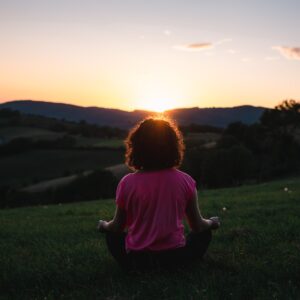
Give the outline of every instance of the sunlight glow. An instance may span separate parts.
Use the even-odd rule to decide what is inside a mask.
[[[173,79],[172,82],[168,82],[168,80],[148,78],[144,79],[140,79],[136,93],[135,98],[136,100],[135,107],[139,109],[152,111],[155,112],[164,112],[164,111],[184,106],[182,89],[180,83],[169,74],[169,78]]]
[[[141,106],[141,108],[147,110],[157,112],[163,112],[174,108],[175,101],[174,101],[170,99],[162,99],[156,98],[158,99],[154,99],[147,101],[145,101]]]

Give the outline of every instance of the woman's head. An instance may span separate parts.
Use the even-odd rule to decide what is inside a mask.
[[[172,122],[166,119],[150,117],[140,122],[130,131],[126,140],[126,163],[131,169],[140,170],[155,170],[174,167],[179,167],[183,159],[184,147],[182,136],[176,125]]]

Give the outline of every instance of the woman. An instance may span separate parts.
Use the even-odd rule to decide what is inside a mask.
[[[192,177],[178,169],[183,159],[184,148],[182,136],[178,129],[172,122],[165,119],[149,118],[144,120],[131,130],[126,140],[126,164],[136,172],[129,174],[122,178],[118,185],[116,193],[116,209],[114,218],[109,222],[100,220],[98,224],[98,230],[106,233],[106,240],[109,251],[121,266],[127,269],[148,269],[156,266],[166,268],[179,266],[203,257],[211,240],[211,229],[216,229],[220,226],[219,217],[214,217],[207,219],[203,218],[198,207],[196,184]],[[186,216],[191,231],[185,239],[183,220]]]

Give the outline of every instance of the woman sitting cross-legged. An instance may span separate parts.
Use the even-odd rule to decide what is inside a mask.
[[[219,217],[214,217],[207,219],[203,218],[198,207],[196,184],[192,177],[178,169],[183,159],[184,147],[182,136],[177,127],[170,121],[163,119],[149,118],[144,120],[131,130],[126,140],[126,164],[136,171],[123,177],[118,185],[116,193],[116,209],[114,218],[110,221],[99,220],[98,230],[106,233],[106,240],[108,249],[112,255],[121,266],[128,270],[147,270],[155,268],[170,268],[184,265],[202,258],[207,249],[212,237],[211,229],[216,229],[220,226]],[[183,220],[186,217],[191,230],[185,238]]]

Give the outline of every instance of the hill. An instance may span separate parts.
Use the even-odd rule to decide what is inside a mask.
[[[65,120],[78,122],[82,120],[92,124],[96,124],[102,126],[107,126],[123,128],[127,128],[140,119],[148,115],[148,112],[141,111],[129,112],[116,109],[111,109],[95,107],[84,107],[68,104],[26,100],[21,100],[17,101],[13,101],[0,104],[0,108],[8,108],[19,111],[22,113],[37,115],[59,119],[65,119]]]
[[[178,109],[167,111],[168,115],[182,125],[187,125],[192,123],[205,125],[209,125],[219,127],[225,127],[230,123],[239,121],[246,124],[252,124],[258,121],[263,112],[267,108],[260,107],[256,107],[248,105],[243,105],[245,106],[240,106],[228,108],[188,108]]]
[[[38,101],[23,100],[13,101],[0,104],[0,108],[8,108],[29,114],[39,115],[72,121],[79,121],[84,120],[89,123],[96,124],[103,126],[109,126],[123,128],[128,128],[135,124],[135,123],[153,112],[137,110],[131,112],[115,109],[111,109],[96,107],[84,107],[67,104]],[[225,127],[230,123],[240,121],[246,124],[251,124],[258,121],[265,108],[246,105],[229,108],[186,108],[170,110],[165,113],[174,119],[181,125],[185,125],[193,123],[198,124],[202,124],[221,127]]]
[[[122,272],[107,252],[104,236],[95,230],[98,218],[108,219],[113,216],[114,204],[112,200],[105,200],[81,203],[0,210],[0,281],[0,299],[223,299],[299,299],[300,261],[299,219],[300,177],[257,185],[226,189],[199,191],[200,206],[204,216],[220,215],[223,225],[214,235],[208,254],[205,259],[184,270],[170,273],[166,271],[152,274],[126,274]]]

